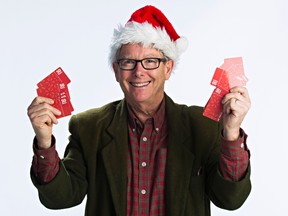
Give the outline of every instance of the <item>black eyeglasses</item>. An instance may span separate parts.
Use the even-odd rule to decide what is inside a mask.
[[[138,62],[141,62],[142,67],[147,70],[151,70],[159,68],[160,62],[165,62],[169,59],[165,58],[145,58],[140,60],[132,59],[121,59],[117,60],[117,64],[119,65],[120,69],[125,70],[133,70],[135,69]]]

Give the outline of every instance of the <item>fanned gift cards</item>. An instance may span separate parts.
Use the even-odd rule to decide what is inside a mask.
[[[213,120],[218,121],[221,119],[222,113],[222,109],[223,107],[221,102],[224,96],[229,92],[231,88],[238,86],[245,86],[248,80],[244,73],[243,62],[242,57],[238,57],[234,58],[230,58],[224,59],[224,63],[220,67],[216,68],[212,79],[210,84],[216,87],[206,105],[205,104],[203,115]]]
[[[56,117],[59,118],[64,117],[70,115],[74,110],[74,109],[71,103],[70,98],[68,87],[67,85],[71,82],[70,80],[60,66],[59,68],[58,68],[54,71],[37,84],[38,88],[36,89],[38,96],[40,96],[53,99],[55,101],[54,102],[53,106],[57,109],[61,111],[61,115]]]

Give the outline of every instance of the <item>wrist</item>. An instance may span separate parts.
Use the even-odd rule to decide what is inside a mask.
[[[49,149],[52,145],[52,140],[51,138],[47,140],[39,140],[36,136],[36,143],[35,143],[38,149],[40,150]]]
[[[225,129],[225,127],[222,132],[222,135],[225,140],[230,141],[235,141],[239,139],[240,135],[240,129],[233,130],[229,129]]]

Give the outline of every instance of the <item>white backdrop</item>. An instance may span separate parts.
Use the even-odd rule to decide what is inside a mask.
[[[122,93],[107,63],[109,45],[113,30],[119,23],[124,24],[135,10],[147,4],[152,4],[160,8],[168,17],[180,35],[187,37],[190,43],[188,50],[182,55],[178,67],[167,84],[166,92],[177,102],[204,106],[213,90],[209,83],[216,67],[222,64],[224,58],[242,56],[246,74],[249,79],[248,87],[252,101],[252,107],[242,126],[249,135],[248,141],[251,152],[252,176],[253,189],[250,196],[241,209],[233,212],[212,208],[212,216],[244,215],[253,216],[284,215],[287,210],[286,202],[288,190],[287,185],[287,121],[287,73],[288,3],[284,0],[210,0],[202,1],[190,0],[169,1],[165,0],[153,1],[107,0],[103,1],[81,0],[0,0],[0,54],[1,132],[1,157],[2,173],[0,181],[1,189],[1,200],[0,215],[42,215],[84,215],[84,204],[67,210],[48,210],[40,204],[36,190],[30,181],[29,172],[31,162],[33,131],[26,113],[27,107],[36,95],[36,84],[60,65],[72,81],[69,88],[75,113],[94,107],[100,106],[110,101],[122,98]],[[54,131],[57,141],[59,153],[62,157],[67,140],[68,134],[67,126],[69,117],[61,118]]]

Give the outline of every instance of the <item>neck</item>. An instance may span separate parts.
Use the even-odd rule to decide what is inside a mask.
[[[147,119],[151,118],[158,109],[161,103],[161,100],[159,103],[152,106],[150,105],[145,105],[137,103],[132,103],[134,104],[128,103],[133,112],[140,121],[144,124]]]

